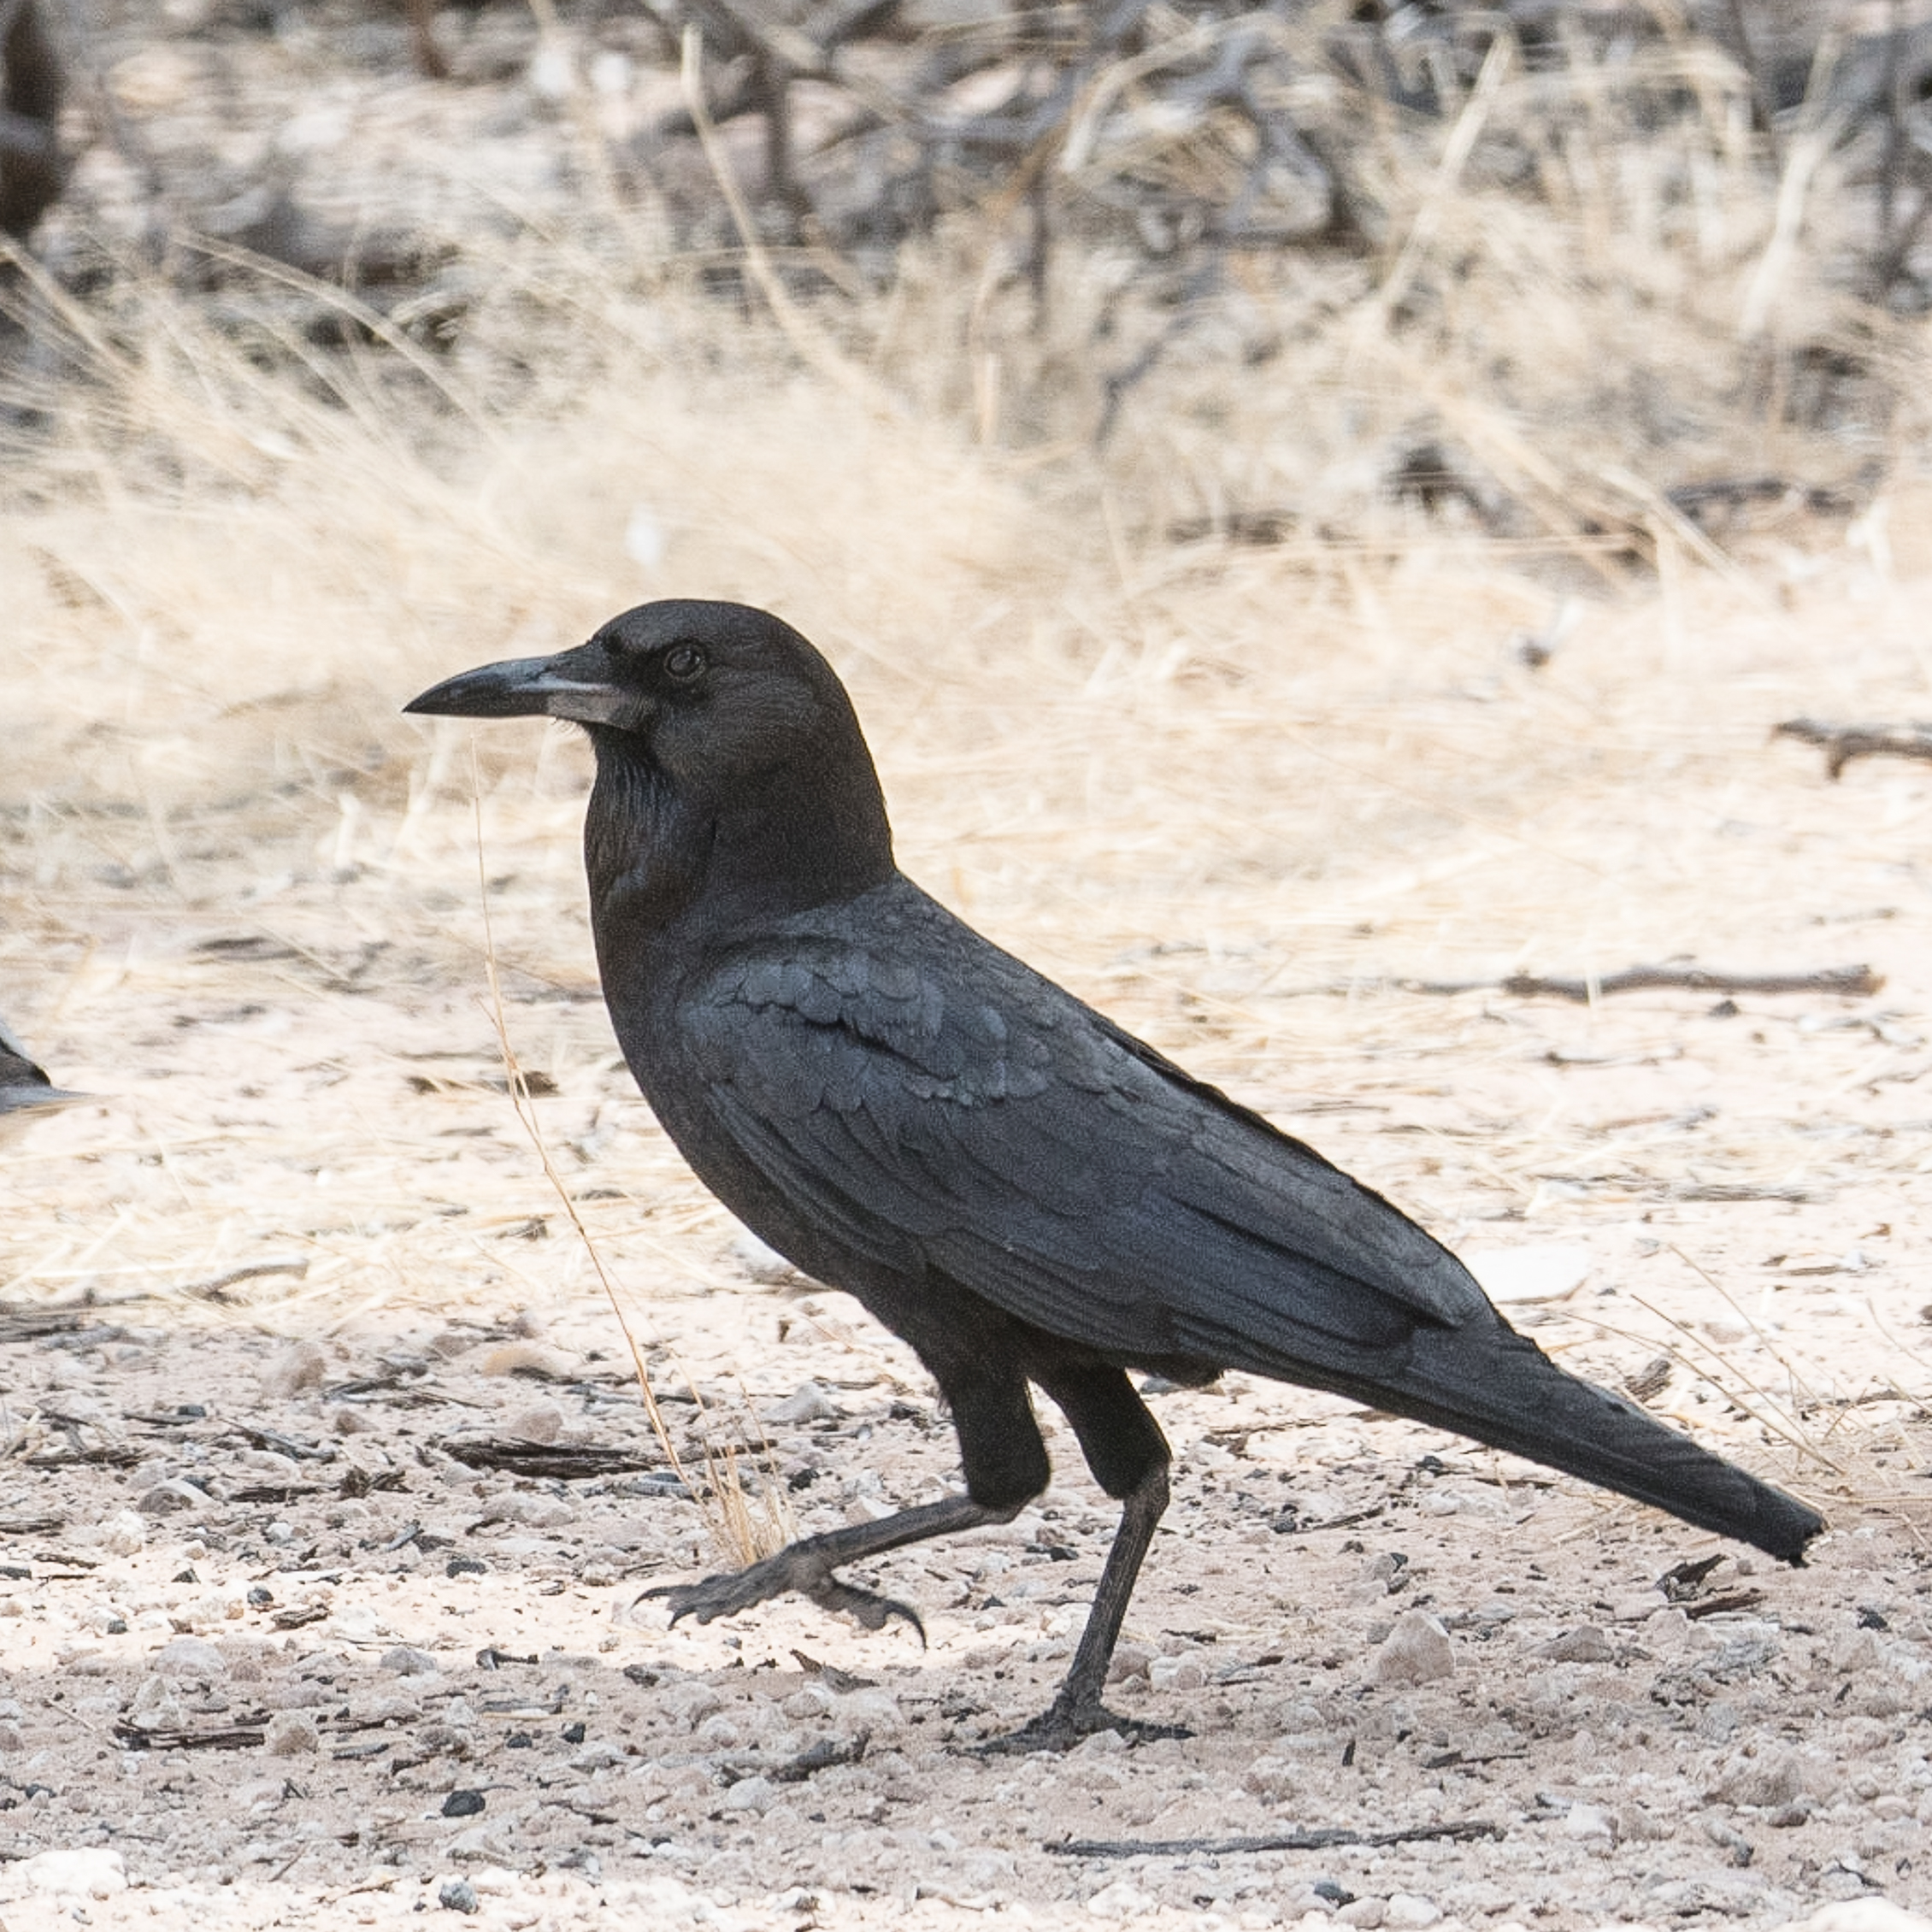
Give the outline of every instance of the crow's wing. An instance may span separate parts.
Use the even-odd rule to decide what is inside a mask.
[[[1260,1118],[1175,1066],[924,898],[904,887],[883,924],[863,900],[729,957],[679,1004],[677,1024],[710,1124],[800,1220],[856,1259],[899,1270],[933,1267],[1016,1316],[1063,1337],[1130,1356],[1195,1358],[1274,1373],[1373,1374],[1396,1369],[1416,1328],[1454,1327],[1489,1311],[1480,1290],[1452,1256],[1389,1205]]]

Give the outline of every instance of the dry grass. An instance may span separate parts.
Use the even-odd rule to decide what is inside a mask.
[[[549,1303],[590,1285],[584,1252],[504,1238],[556,1205],[504,1106],[477,1097],[494,1063],[474,872],[471,743],[513,1051],[560,1087],[541,1107],[560,1162],[616,1196],[578,1204],[651,1334],[651,1305],[735,1284],[716,1214],[629,1098],[593,993],[574,844],[586,763],[571,736],[408,723],[399,702],[456,667],[568,644],[614,610],[660,593],[739,596],[777,608],[825,645],[853,685],[885,772],[908,868],[1011,945],[1291,1124],[1319,1105],[1310,1136],[1458,1239],[1499,1218],[1595,1242],[1603,1278],[1656,1299],[1552,1336],[1606,1374],[1634,1366],[1680,1322],[1730,1337],[1699,1375],[1799,1410],[1766,1334],[1803,1314],[1804,1383],[1821,1402],[1882,1393],[1925,1294],[1932,971],[1920,846],[1932,811],[1927,778],[1874,763],[1834,787],[1769,728],[1783,716],[1923,714],[1932,499],[1915,472],[1923,332],[1855,309],[1823,250],[1780,239],[1778,191],[1738,126],[1736,82],[1682,48],[1705,112],[1642,141],[1608,103],[1500,74],[1456,170],[1438,133],[1374,132],[1390,243],[1380,263],[1248,262],[1236,302],[1175,345],[1099,456],[1087,441],[1109,357],[1087,346],[1118,266],[1069,245],[1037,332],[992,217],[945,233],[875,297],[774,321],[712,299],[636,214],[593,206],[470,249],[485,299],[453,357],[251,343],[200,300],[137,278],[53,321],[85,364],[51,430],[9,461],[0,547],[9,713],[0,1001],[66,1081],[108,1097],[0,1154],[0,1274],[11,1297],[158,1295],[182,1316],[299,1329],[467,1304]],[[1729,1022],[1672,995],[1587,1011],[1387,991],[1397,977],[1606,969],[1680,953],[1741,970],[1874,961],[1891,984],[1863,1014],[1772,1000]],[[1799,526],[1721,548],[1669,512],[1664,486],[1707,471],[1842,480],[1867,466],[1886,480],[1853,529]],[[1504,541],[1387,498],[1390,449],[1444,436],[1528,508],[1525,534]],[[1780,378],[1800,345],[1852,342],[1889,374],[1890,418],[1805,430],[1784,416]],[[1165,539],[1175,519],[1287,504],[1308,534],[1273,550]],[[1862,1243],[1876,1265],[1826,1322],[1769,1254],[1831,1258]],[[1538,203],[1496,178],[1492,136],[1537,129]],[[303,1265],[208,1302],[191,1286],[263,1261]],[[1615,516],[1655,554],[1640,573],[1587,527]],[[1563,619],[1557,661],[1532,673],[1514,645]],[[1806,186],[1813,211],[1845,204],[1829,157]],[[1761,1331],[1734,1322],[1699,1274],[1722,1276]]]

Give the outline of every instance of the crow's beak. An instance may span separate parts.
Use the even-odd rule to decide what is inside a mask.
[[[56,1088],[50,1084],[36,1084],[0,1085],[0,1118],[10,1123],[38,1114],[50,1112],[88,1100],[91,1095]]]
[[[580,650],[553,657],[504,661],[460,674],[420,694],[403,708],[408,713],[491,718],[541,714],[586,724],[627,725],[634,722],[639,696],[595,675],[597,666],[583,662],[585,652]]]

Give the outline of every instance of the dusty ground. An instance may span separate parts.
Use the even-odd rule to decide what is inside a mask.
[[[1932,1907],[1932,1594],[1923,1388],[1932,1348],[1932,767],[1868,763],[1831,786],[1780,718],[1924,716],[1932,510],[1908,449],[1863,521],[1751,539],[1639,578],[1400,519],[1328,553],[1162,546],[1099,487],[767,360],[679,360],[692,312],[627,286],[588,299],[568,250],[537,268],[632,356],[510,398],[451,365],[469,439],[357,392],[333,415],[197,336],[192,307],[102,351],[106,404],[0,524],[10,744],[0,775],[0,1006],[85,1104],[0,1142],[0,1912],[8,1926],[348,1926],[444,1910],[494,1925],[1740,1925],[1883,1932]],[[1128,1620],[1117,1708],[1193,1729],[1187,1740],[1016,1759],[974,1749],[1040,1708],[1066,1662],[1113,1520],[1065,1450],[1054,1489],[1015,1523],[878,1566],[928,1627],[868,1635],[799,1606],[670,1632],[645,1588],[736,1559],[719,1507],[680,1486],[641,1412],[627,1324],[695,1489],[734,1468],[756,1536],[804,1531],[930,1497],[953,1477],[951,1435],[914,1362],[833,1291],[764,1274],[662,1142],[617,1059],[596,994],[574,845],[586,762],[563,732],[416,728],[395,706],[462,665],[573,639],[621,604],[666,592],[751,595],[804,622],[851,675],[888,781],[907,867],[999,937],[1392,1195],[1477,1262],[1546,1346],[1821,1504],[1834,1529],[1799,1574],[1529,1467],[1299,1392],[1244,1381],[1157,1401],[1178,1456],[1175,1501]],[[374,58],[319,104],[308,142],[365,149],[406,203],[487,107],[504,138],[474,149],[480,205],[549,185],[560,109],[398,80]],[[1620,993],[1587,1005],[1495,991],[1511,970],[1597,975],[1679,956],[1740,973],[1870,966],[1875,993]],[[207,51],[179,32],[112,71],[163,149]],[[558,1186],[506,1097],[486,966],[493,949],[511,1040]],[[98,154],[81,205],[109,227],[127,171]],[[1274,462],[1232,415],[1227,462]]]

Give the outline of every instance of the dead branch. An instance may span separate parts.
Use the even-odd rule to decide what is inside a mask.
[[[1885,984],[1882,977],[1864,963],[1841,967],[1769,974],[1735,974],[1690,966],[1668,964],[1637,966],[1588,979],[1516,974],[1499,978],[1436,981],[1402,979],[1385,982],[1403,992],[1438,995],[1454,995],[1474,991],[1498,991],[1519,998],[1549,997],[1587,1004],[1599,997],[1633,991],[1680,990],[1728,995],[1816,993],[1858,997],[1875,995]],[[1359,993],[1361,981],[1322,989],[1340,993]]]
[[[1881,725],[1833,725],[1805,717],[1782,722],[1774,728],[1773,738],[1789,738],[1819,746],[1825,753],[1827,776],[1835,781],[1847,764],[1854,759],[1871,756],[1888,756],[1932,762],[1932,724]]]
[[[1344,1846],[1380,1847],[1420,1841],[1464,1841],[1506,1836],[1505,1828],[1489,1821],[1471,1820],[1421,1825],[1381,1833],[1344,1827],[1321,1828],[1237,1838],[1129,1841],[1078,1840],[1042,1846],[1049,1852],[1070,1857],[1116,1858],[1149,1856],[1231,1855],[1258,1852],[1321,1850]]]
[[[225,1750],[260,1748],[265,1741],[266,1731],[254,1725],[237,1725],[202,1730],[147,1729],[128,1721],[115,1724],[113,1735],[127,1749],[143,1751],[214,1749]]]
[[[633,1450],[591,1445],[542,1444],[491,1438],[445,1438],[436,1446],[468,1467],[499,1470],[539,1480],[577,1480],[664,1468],[662,1454],[644,1454]]]

